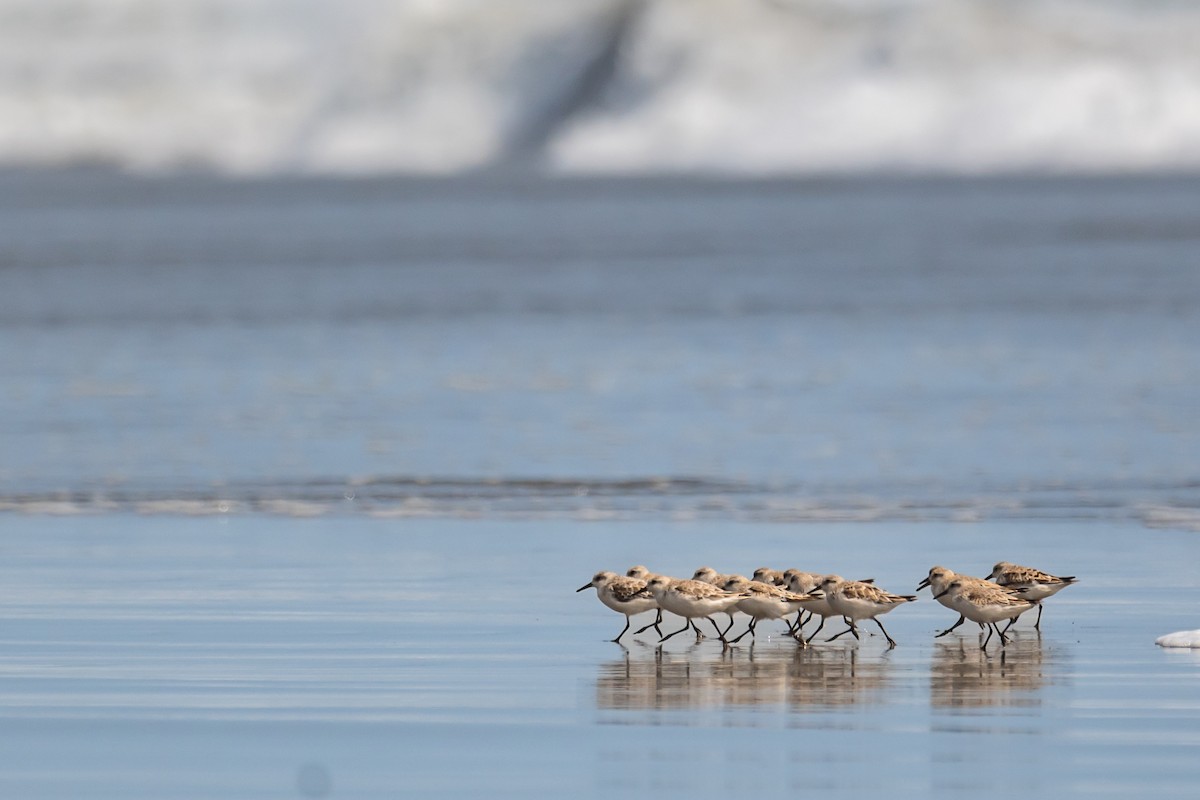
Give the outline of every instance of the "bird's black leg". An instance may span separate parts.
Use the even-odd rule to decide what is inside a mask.
[[[661,631],[659,627],[662,621],[662,610],[658,608],[654,622],[635,631],[635,636],[653,627],[660,636],[662,635]]]
[[[855,623],[847,618],[844,617],[844,621],[846,621],[849,626],[846,630],[831,637],[826,641],[833,641],[847,633],[851,633],[858,641],[860,638]]]
[[[847,633],[851,633],[852,629],[848,627],[847,629],[835,635],[828,638],[827,641],[831,642],[839,638]]]
[[[626,614],[626,625],[617,637],[610,641],[615,642],[619,642],[622,637],[628,630],[630,626],[631,618]]]
[[[948,634],[964,623],[966,621],[964,616],[960,614],[958,621],[947,629],[935,635],[935,638],[939,638]]]
[[[757,619],[752,616],[748,629],[737,637],[729,641],[730,645],[736,643],[742,639],[745,635],[750,634],[755,639],[755,632],[754,634]]]
[[[665,636],[660,639],[659,642],[660,644],[666,641],[674,636],[687,630],[688,630],[690,623],[689,619],[689,624],[685,624],[685,626],[679,630]]]
[[[987,627],[987,636],[984,640],[980,648],[982,650],[986,650],[987,645],[992,635],[994,626]]]
[[[896,642],[889,635],[882,624],[877,618],[873,618],[877,625],[883,633],[889,644],[889,646],[894,648],[896,646]]]

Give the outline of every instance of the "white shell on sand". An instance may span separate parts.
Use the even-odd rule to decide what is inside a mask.
[[[1200,630],[1190,630],[1171,633],[1158,638],[1155,643],[1160,646],[1174,648],[1200,648]]]

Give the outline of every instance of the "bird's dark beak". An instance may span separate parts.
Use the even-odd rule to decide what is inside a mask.
[[[934,595],[934,599],[938,599],[945,595],[949,593],[949,588],[947,588],[947,589],[938,594]]]
[[[927,579],[922,580],[916,589],[918,591],[930,585],[930,581],[928,577]]]
[[[590,582],[576,590],[577,593],[585,590],[592,587],[592,583]]]

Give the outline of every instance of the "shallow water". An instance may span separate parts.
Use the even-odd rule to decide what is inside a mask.
[[[985,795],[1008,795],[1005,780],[1018,779],[1061,794],[1191,793],[1200,709],[1200,654],[1155,648],[1154,637],[1192,622],[1200,591],[1193,567],[1194,534],[1097,523],[843,524],[817,528],[745,523],[610,523],[276,518],[168,519],[113,515],[75,519],[0,517],[6,553],[0,572],[4,659],[0,662],[0,789],[13,797],[288,797],[299,796],[382,797],[420,790],[507,796],[556,791],[596,797],[620,790],[716,795],[731,790],[880,792],[942,796],[970,788]],[[889,651],[878,635],[799,648],[776,624],[762,623],[757,643],[723,652],[718,642],[679,636],[657,650],[649,634],[612,644],[623,620],[577,588],[595,569],[642,561],[679,574],[704,562],[750,571],[761,562],[869,572],[885,587],[910,592],[934,561],[981,573],[1000,555],[1083,574],[1084,580],[1047,602],[1040,636],[1023,620],[1011,645],[980,652],[974,632],[932,638],[955,617],[927,596],[883,618],[900,646]]]
[[[0,796],[28,798],[389,797],[420,792],[481,795],[871,791],[898,796],[1011,795],[1011,780],[1059,794],[1192,794],[1200,715],[1200,654],[1155,648],[1157,635],[1196,627],[1200,353],[1200,180],[1181,178],[780,181],[556,180],[485,175],[449,181],[220,181],[195,176],[143,181],[101,173],[28,173],[0,180]],[[1000,558],[1082,578],[1047,604],[1040,638],[1024,622],[1011,646],[981,653],[970,629],[933,640],[955,618],[927,596],[885,617],[896,650],[875,636],[799,648],[766,622],[756,644],[724,652],[713,640],[609,643],[624,621],[578,588],[596,571],[642,563],[671,574],[792,566],[878,579],[885,588],[910,593],[933,564],[982,575]]]
[[[1200,180],[1188,178],[775,181],[628,180],[576,181],[497,176],[452,180],[226,182],[198,177],[140,180],[99,173],[33,173],[0,180],[0,373],[8,377],[0,393],[0,509],[40,512],[370,514],[404,516],[827,519],[1115,518],[1200,527],[1200,484],[1195,473],[1200,341]]]

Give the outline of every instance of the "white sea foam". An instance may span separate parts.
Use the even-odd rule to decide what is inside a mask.
[[[445,172],[499,160],[528,123],[572,81],[614,5],[608,0],[574,0],[570,4],[520,0],[497,3],[474,0],[342,0],[337,3],[283,0],[0,0],[0,160],[11,163],[111,162],[139,169],[201,165],[239,172],[395,170]]]
[[[593,164],[630,168],[715,166],[747,171],[849,169],[857,167],[940,168],[969,171],[1050,165],[1062,168],[1144,167],[1176,163],[1200,164],[1200,84],[1191,78],[1200,62],[1194,42],[1200,31],[1200,9],[1179,4],[1084,3],[1071,1],[1006,3],[923,0],[845,4],[814,2],[755,4],[704,3],[705,13],[695,13],[696,2],[673,0],[654,4],[631,47],[625,67],[611,88],[609,108],[582,118],[553,143],[552,153],[563,167],[586,169]]]
[[[1160,646],[1168,648],[1200,648],[1200,630],[1192,630],[1190,631],[1182,631],[1169,634],[1159,637],[1155,643]]]
[[[1200,167],[1200,5],[1180,0],[767,0],[740,2],[729,0],[435,0],[171,0],[0,0],[0,164],[54,164],[98,161],[144,170],[201,165],[233,172],[455,171],[535,156],[562,171],[650,171],[805,172],[872,168],[983,171],[1045,167],[1070,170]]]
[[[1168,506],[1151,506],[1139,510],[1143,521],[1149,527],[1173,528],[1187,530],[1200,531],[1200,509],[1192,508]]]
[[[55,516],[124,513],[152,516],[211,516],[263,514],[296,518],[360,514],[381,518],[446,518],[621,520],[671,519],[680,521],[715,519],[786,523],[810,523],[953,520],[957,522],[1070,518],[1107,520],[1135,518],[1139,494],[1187,491],[1174,484],[1147,487],[1136,484],[1056,486],[1052,502],[1039,488],[1023,484],[979,496],[946,488],[934,494],[915,493],[911,484],[874,484],[875,495],[861,489],[713,480],[691,477],[605,480],[466,478],[364,476],[346,479],[223,481],[219,484],[176,486],[123,481],[71,493],[58,490],[0,492],[0,512]],[[1173,522],[1164,505],[1157,527],[1187,530],[1195,508],[1177,508],[1184,522]]]

